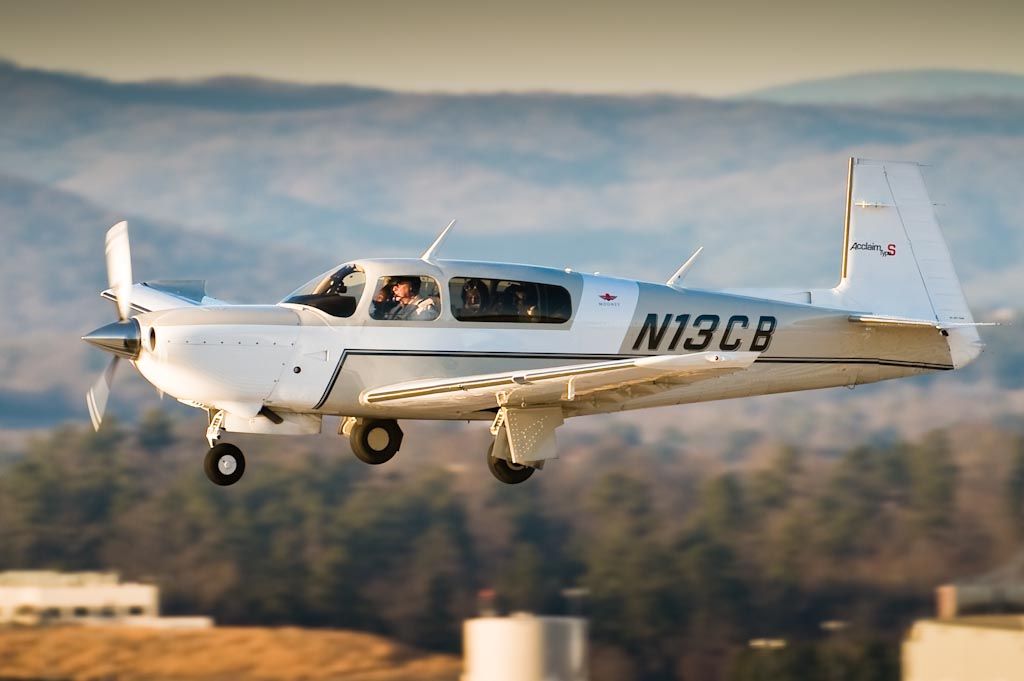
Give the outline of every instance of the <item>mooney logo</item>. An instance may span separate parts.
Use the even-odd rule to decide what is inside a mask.
[[[599,296],[604,300],[609,302],[615,300],[618,296],[610,294],[611,293],[605,293]]]
[[[877,251],[883,258],[897,255],[896,254],[896,244],[890,243],[884,247],[880,244],[876,243],[862,242],[854,242],[851,246],[849,250],[858,250]]]

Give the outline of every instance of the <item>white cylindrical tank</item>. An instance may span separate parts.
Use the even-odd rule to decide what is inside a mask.
[[[508,617],[484,617],[465,621],[463,629],[464,663],[463,681],[587,681],[587,623],[585,619],[573,617],[541,617],[518,612]]]

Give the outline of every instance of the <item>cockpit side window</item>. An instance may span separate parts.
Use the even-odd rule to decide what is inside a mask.
[[[572,313],[571,295],[561,286],[531,282],[467,277],[455,277],[450,280],[449,287],[453,315],[460,321],[472,322],[560,324],[568,321]]]
[[[357,266],[349,264],[326,276],[308,283],[287,298],[282,302],[303,305],[316,308],[330,315],[341,318],[350,317],[354,312],[365,287],[366,281],[365,273]]]
[[[376,320],[411,321],[432,321],[440,315],[440,297],[438,284],[432,277],[416,275],[393,275],[380,278],[376,286],[370,308],[370,317]]]

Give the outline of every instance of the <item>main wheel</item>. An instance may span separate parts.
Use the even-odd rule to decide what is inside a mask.
[[[244,474],[245,468],[245,459],[240,449],[236,446],[229,443],[218,443],[207,452],[204,463],[204,471],[209,480],[215,484],[222,486],[228,486],[238,482]]]
[[[493,446],[493,442],[487,452],[488,467],[493,476],[505,484],[518,484],[524,482],[533,474],[535,469],[529,466],[514,463],[510,461],[492,456]]]
[[[396,420],[377,420],[359,420],[353,425],[349,437],[352,451],[361,461],[373,465],[382,464],[390,460],[399,451],[403,438],[403,433]]]

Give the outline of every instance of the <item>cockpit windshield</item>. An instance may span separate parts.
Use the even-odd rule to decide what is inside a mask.
[[[365,287],[366,280],[364,270],[353,264],[345,264],[338,269],[315,278],[289,295],[283,302],[313,307],[336,317],[348,317],[353,314]]]

